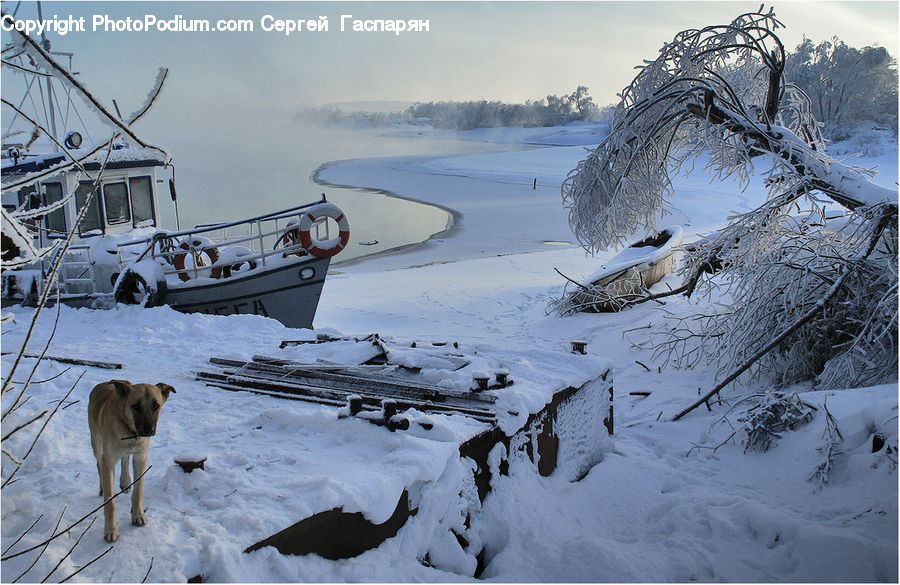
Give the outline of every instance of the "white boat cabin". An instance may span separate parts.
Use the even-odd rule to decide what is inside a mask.
[[[74,238],[82,241],[99,236],[122,236],[136,229],[154,231],[160,228],[158,185],[166,183],[171,175],[159,151],[152,149],[119,147],[110,151],[100,183]],[[107,153],[103,149],[82,163],[87,173],[72,169],[59,173],[48,172],[47,177],[36,184],[4,191],[3,207],[8,211],[35,209],[60,202],[74,192],[74,197],[61,207],[40,218],[24,221],[36,235],[37,248],[49,247],[57,239],[65,238],[84,207]],[[24,157],[7,156],[3,158],[2,179],[5,188],[26,175],[50,169],[66,160],[63,152]],[[76,150],[72,152],[77,158],[88,153]]]

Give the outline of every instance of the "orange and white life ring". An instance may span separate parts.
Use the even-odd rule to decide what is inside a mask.
[[[213,265],[218,261],[218,253],[216,248],[210,240],[197,236],[193,236],[181,242],[177,249],[183,250],[174,255],[172,262],[178,273],[179,278],[185,282],[191,279],[190,270],[202,267],[213,266],[212,269],[203,271],[209,273],[203,275],[213,278],[221,278],[222,267]],[[187,266],[186,260],[189,253],[192,259],[192,266]]]
[[[299,234],[301,244],[312,254],[321,258],[326,258],[336,255],[346,247],[350,237],[349,222],[341,209],[333,203],[326,202],[314,205],[300,217]],[[339,232],[338,236],[329,240],[320,240],[313,238],[310,232],[313,224],[323,217],[332,219],[338,224]]]

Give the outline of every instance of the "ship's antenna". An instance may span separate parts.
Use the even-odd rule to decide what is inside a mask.
[[[59,152],[58,139],[58,133],[56,125],[56,120],[51,79],[51,76],[47,76],[46,81],[48,96],[49,114],[51,130],[54,140],[54,147],[55,151]],[[50,49],[50,43],[46,35],[46,30],[41,31],[42,46],[49,55]],[[42,4],[39,0],[37,3],[38,18],[40,22],[43,22],[42,8]]]

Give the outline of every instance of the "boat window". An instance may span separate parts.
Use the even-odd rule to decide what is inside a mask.
[[[108,183],[103,186],[103,195],[105,207],[106,217],[108,224],[118,224],[130,221],[130,210],[128,200],[128,191],[125,182],[116,182],[114,183]]]
[[[155,226],[151,184],[151,177],[134,177],[129,179],[130,195],[133,225],[136,227],[142,227]]]
[[[19,206],[24,210],[30,210],[40,208],[41,203],[34,185],[29,185],[18,190],[18,196]]]
[[[27,211],[40,208],[41,204],[40,198],[34,185],[29,185],[18,190],[18,198],[19,208],[24,211]],[[30,228],[35,229],[37,225],[37,219],[26,219],[22,222]]]
[[[89,207],[79,227],[80,234],[94,230],[102,230],[102,222],[99,203],[99,197],[96,193],[92,199]],[[76,191],[76,207],[79,214],[92,190],[94,184],[86,182],[80,184]]]
[[[51,236],[63,235],[67,233],[65,213],[64,206],[47,214],[47,227]],[[47,183],[43,185],[45,205],[51,205],[60,201],[63,199],[63,191],[62,184],[58,183]]]

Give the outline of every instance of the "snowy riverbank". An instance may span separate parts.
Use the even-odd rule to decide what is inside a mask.
[[[744,453],[739,439],[721,444],[731,432],[719,406],[670,423],[671,416],[716,382],[712,368],[677,371],[652,361],[652,331],[663,322],[660,311],[646,304],[616,315],[547,316],[546,304],[562,291],[563,280],[553,268],[577,279],[592,272],[615,251],[589,258],[574,244],[559,197],[559,184],[598,135],[588,127],[503,134],[501,141],[556,145],[504,153],[346,161],[325,166],[319,178],[332,183],[379,189],[455,210],[457,216],[453,231],[407,251],[334,267],[326,283],[315,324],[318,329],[352,335],[376,332],[398,341],[452,341],[496,359],[515,359],[535,380],[557,376],[575,383],[607,359],[614,365],[616,447],[578,483],[521,470],[499,480],[468,528],[486,547],[485,579],[501,581],[897,581],[897,386],[834,392],[798,386],[801,398],[818,409],[811,422],[785,435],[768,453]],[[178,391],[164,407],[144,489],[149,525],[139,529],[122,523],[120,540],[109,555],[74,578],[78,581],[140,581],[152,563],[148,581],[181,582],[200,574],[208,581],[469,581],[453,570],[455,542],[429,544],[446,553],[442,569],[426,566],[419,557],[447,510],[423,509],[383,546],[348,560],[282,556],[270,548],[243,554],[254,534],[265,536],[313,512],[341,505],[379,522],[389,516],[402,485],[424,480],[443,487],[459,469],[451,440],[460,427],[449,417],[434,417],[446,432],[442,441],[337,418],[337,409],[207,388],[192,377],[213,354],[248,360],[253,354],[277,354],[281,340],[312,335],[257,316],[182,315],[167,308],[91,311],[62,308],[50,354],[118,362],[125,367],[114,372],[89,368],[14,482],[2,491],[2,546],[3,550],[43,512],[44,517],[13,551],[41,542],[65,506],[64,526],[99,504],[86,423],[87,395],[93,385],[111,377],[172,384]],[[682,223],[686,239],[720,226],[730,212],[750,209],[764,197],[758,185],[741,192],[732,184],[711,183],[699,172],[677,180],[678,195],[664,224]],[[60,399],[84,369],[45,360],[37,370],[29,401],[4,432]],[[820,489],[808,479],[821,462],[826,403],[844,438],[829,483]],[[105,550],[100,517],[52,578],[63,578]],[[26,308],[3,307],[16,321],[3,324],[4,353],[19,348],[31,313]],[[56,541],[25,580],[41,580],[64,555],[84,528]],[[586,367],[566,358],[544,373],[534,368],[554,352],[566,352],[571,338],[589,342]],[[173,457],[187,451],[210,456],[207,471],[186,475],[172,465]],[[37,352],[52,333],[56,310],[44,312],[28,351]],[[897,181],[896,151],[857,164],[882,166],[884,185]],[[24,571],[33,557],[25,555],[2,562],[3,579],[8,582]],[[21,432],[3,447],[21,455],[31,438]],[[874,434],[884,435],[893,453],[872,449]],[[686,315],[695,307],[674,299],[665,308]],[[126,518],[128,503],[119,504],[120,523]]]

